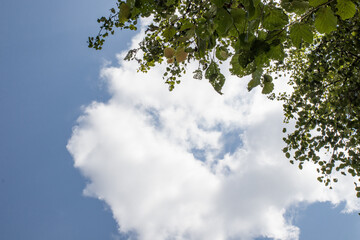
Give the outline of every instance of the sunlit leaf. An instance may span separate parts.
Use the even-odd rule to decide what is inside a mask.
[[[338,10],[336,13],[344,20],[351,18],[355,15],[356,11],[356,9],[355,5],[352,1],[348,0],[338,0],[336,6]]]
[[[323,7],[318,10],[316,14],[315,25],[316,29],[321,33],[329,33],[335,30],[336,30],[337,23],[337,19],[330,7]]]
[[[125,3],[121,3],[120,7],[119,16],[119,22],[123,23],[129,19],[130,15],[131,14],[129,5],[128,5]]]
[[[294,45],[298,48],[299,48],[302,41],[305,41],[309,43],[312,43],[313,39],[313,33],[309,25],[300,23],[297,23],[290,27],[290,37]]]

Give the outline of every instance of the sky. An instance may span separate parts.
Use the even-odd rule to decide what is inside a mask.
[[[360,239],[360,202],[355,197],[352,179],[342,178],[332,191],[317,183],[315,167],[308,163],[302,171],[289,164],[282,154],[282,120],[281,103],[271,102],[255,90],[249,94],[246,90],[247,79],[233,78],[223,69],[227,78],[223,96],[218,95],[206,81],[193,80],[189,73],[171,94],[161,78],[165,66],[160,66],[146,74],[136,73],[136,63],[122,61],[125,52],[141,39],[141,32],[119,32],[108,40],[102,51],[87,49],[86,38],[98,32],[97,18],[107,14],[116,2],[112,0],[47,1],[43,0],[26,1],[0,1],[0,23],[2,31],[0,60],[0,239],[17,240],[60,239],[117,240],[188,239],[230,240],[247,239],[331,239]]]

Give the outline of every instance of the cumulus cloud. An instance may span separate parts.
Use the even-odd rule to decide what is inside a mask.
[[[330,191],[316,180],[317,174],[312,164],[306,164],[304,170],[300,171],[285,159],[282,152],[282,114],[281,103],[269,100],[256,90],[248,93],[246,89],[247,80],[232,77],[223,68],[227,78],[223,96],[218,95],[206,80],[194,80],[190,74],[185,76],[173,92],[169,92],[162,80],[164,66],[160,66],[146,74],[136,73],[136,63],[122,61],[123,54],[119,54],[119,66],[108,66],[103,68],[101,74],[107,83],[112,97],[107,103],[95,102],[85,108],[84,114],[80,117],[67,146],[74,159],[75,166],[89,179],[89,183],[84,191],[86,195],[101,199],[108,204],[122,232],[135,232],[139,240],[168,239],[210,240],[251,239],[261,236],[271,237],[277,239],[298,239],[300,230],[284,217],[287,208],[303,202],[308,203],[329,201],[335,204],[346,200],[346,211],[359,209],[359,203],[355,196],[351,178],[342,177],[334,189]]]

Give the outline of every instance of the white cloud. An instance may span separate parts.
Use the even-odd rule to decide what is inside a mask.
[[[303,172],[289,164],[282,154],[282,112],[280,103],[268,100],[256,90],[248,93],[246,87],[247,80],[235,78],[228,74],[223,96],[218,95],[206,80],[199,81],[192,79],[191,74],[187,75],[173,92],[169,92],[162,79],[164,67],[160,66],[146,74],[136,73],[136,63],[119,60],[120,67],[103,67],[102,77],[107,81],[112,98],[106,103],[95,102],[86,108],[84,115],[80,118],[67,147],[74,159],[75,165],[90,181],[85,190],[85,194],[101,199],[109,205],[121,231],[136,231],[140,240],[167,239],[215,240],[238,239],[252,239],[259,236],[265,236],[280,239],[298,239],[299,229],[283,216],[289,207],[302,202],[330,201],[335,204],[346,200],[347,211],[359,209],[359,204],[354,195],[352,179],[342,177],[334,190],[330,191],[317,182],[315,167],[307,163]],[[231,132],[235,133],[233,142],[224,141],[224,137]],[[225,153],[230,144],[234,151]]]

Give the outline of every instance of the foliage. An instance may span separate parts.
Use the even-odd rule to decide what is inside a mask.
[[[324,181],[326,185],[330,184],[330,175],[334,169],[343,173],[347,172],[354,176],[360,177],[360,133],[359,110],[360,106],[359,85],[360,58],[359,35],[359,17],[357,11],[359,0],[286,0],[277,1],[257,0],[118,0],[116,9],[112,8],[109,18],[103,17],[97,20],[101,25],[99,33],[96,37],[89,37],[88,43],[90,48],[101,50],[108,34],[114,34],[116,28],[136,30],[140,18],[152,17],[152,22],[146,27],[145,36],[138,48],[130,50],[125,59],[138,61],[140,71],[146,72],[157,64],[166,60],[168,65],[164,74],[165,81],[171,91],[179,81],[179,77],[186,72],[186,65],[193,60],[199,64],[198,68],[194,73],[194,79],[207,79],[219,95],[226,80],[218,65],[225,61],[229,61],[231,74],[241,77],[252,75],[248,85],[248,91],[260,86],[263,94],[271,94],[274,88],[273,74],[288,70],[291,74],[289,83],[293,85],[294,93],[277,96],[284,101],[285,122],[295,119],[297,128],[284,139],[287,145],[284,151],[286,156],[300,162],[300,169],[304,161],[312,161],[319,165],[320,181]],[[331,157],[329,161],[320,158],[320,151],[331,151]],[[355,187],[360,198],[360,187]],[[275,98],[272,93],[269,98]]]
[[[291,63],[293,74],[290,82],[294,87],[294,92],[290,95],[284,95],[280,98],[285,99],[284,109],[286,121],[296,119],[295,131],[288,135],[284,140],[288,144],[283,150],[289,158],[291,151],[296,159],[301,169],[304,161],[310,160],[319,165],[318,172],[323,175],[317,179],[327,185],[331,183],[331,174],[334,170],[339,171],[344,175],[349,174],[355,177],[360,177],[360,57],[360,35],[359,16],[353,19],[339,22],[342,27],[317,41],[311,46],[311,50],[307,49],[298,50],[293,56]],[[328,159],[319,158],[322,150],[328,153]],[[357,194],[360,195],[360,186],[356,186]],[[305,53],[307,62],[303,61]],[[333,178],[334,183],[338,180]],[[290,64],[286,67],[290,69]]]

